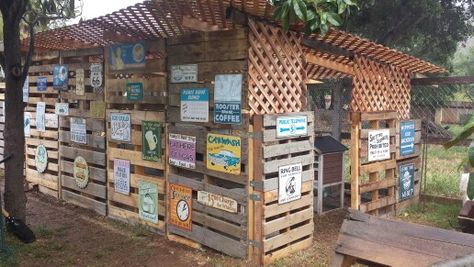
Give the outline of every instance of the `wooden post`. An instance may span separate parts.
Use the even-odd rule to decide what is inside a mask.
[[[360,162],[359,153],[360,153],[359,149],[360,137],[359,139],[360,133],[360,122],[361,116],[360,112],[352,112],[351,115],[351,120],[352,124],[351,129],[351,148],[350,146],[351,154],[351,205],[352,209],[358,210],[360,205],[359,186],[359,172]]]
[[[264,264],[263,234],[263,204],[264,196],[263,192],[260,192],[255,190],[252,192],[260,197],[260,201],[253,201],[254,205],[254,212],[253,225],[254,229],[253,234],[253,240],[258,242],[258,246],[253,247],[253,259],[255,264],[260,265]],[[253,181],[259,183],[263,182],[262,175],[263,172],[262,167],[262,154],[263,124],[263,116],[259,115],[255,115],[253,118],[253,128],[254,132],[253,149]],[[249,223],[249,228],[252,227]]]
[[[249,170],[248,168],[249,178],[249,182],[247,186],[248,190],[248,196],[250,196],[254,193],[253,186],[250,184],[253,179],[254,181],[254,172],[253,174],[254,164],[253,160],[254,156],[254,149],[253,136],[248,137],[248,148],[249,146],[248,156]],[[254,240],[254,203],[256,202],[249,198],[248,199],[248,219],[247,236],[248,240]],[[247,258],[252,260],[254,251],[253,246],[249,244],[248,247],[248,254]],[[253,127],[250,123],[249,128],[249,132],[252,136],[253,132]]]

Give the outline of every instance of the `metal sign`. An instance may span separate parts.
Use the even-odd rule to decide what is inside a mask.
[[[44,132],[46,131],[45,120],[45,112],[46,106],[45,102],[38,102],[36,106],[36,130],[40,132]]]
[[[142,159],[150,161],[160,161],[162,152],[161,143],[161,126],[159,122],[147,121],[142,121],[142,127],[141,125],[142,133]]]
[[[47,77],[43,76],[39,76],[38,78],[37,76],[37,91],[47,91]]]
[[[192,189],[181,185],[173,184],[169,184],[169,202],[168,200],[169,206],[169,223],[174,226],[188,231],[192,231]]]
[[[415,173],[415,166],[413,163],[409,163],[411,164],[400,165],[399,170],[399,195],[400,201],[408,199],[414,196],[415,191],[414,187]]]
[[[143,83],[139,82],[136,82],[132,83],[127,83],[126,86],[127,99],[133,101],[142,101],[144,97],[143,88]]]
[[[214,99],[214,122],[222,124],[241,124],[241,102],[242,80],[242,74],[221,74],[215,76]]]
[[[153,183],[149,183],[144,181],[138,181],[139,207],[139,217],[144,220],[154,223],[158,223],[158,185]]]
[[[29,112],[25,112],[24,115],[24,133],[25,137],[30,137],[31,135],[31,113]]]
[[[41,144],[37,146],[35,154],[35,162],[36,168],[39,173],[44,173],[47,168],[48,162],[48,153],[46,147],[43,145]]]
[[[194,122],[209,122],[209,93],[207,88],[192,88],[190,89],[181,89],[180,95],[181,103],[180,113],[181,121]]]
[[[146,54],[145,43],[143,42],[137,42],[135,43],[115,44],[110,46],[109,51],[109,66],[111,70],[139,69],[145,68],[146,64],[145,59]]]
[[[238,211],[238,204],[236,200],[227,197],[212,193],[204,191],[198,191],[197,197],[197,201],[202,204],[207,206],[226,211],[232,213],[237,213]]]
[[[368,162],[380,160],[390,159],[390,129],[383,129],[381,130],[370,130],[368,134]]]
[[[25,81],[23,85],[23,102],[26,103],[28,102],[29,98],[29,76],[26,76]]]
[[[195,168],[196,154],[196,137],[178,134],[170,133],[169,136],[169,164],[175,166],[193,169]]]
[[[121,193],[122,194],[129,195],[130,193],[130,161],[126,160],[119,159],[115,159],[113,160],[114,176],[114,186],[115,192]]]
[[[97,64],[95,63],[90,65],[90,80],[91,86],[95,89],[97,89],[101,87],[103,83],[103,78],[102,71],[103,69],[102,64]]]
[[[64,91],[68,90],[68,76],[69,72],[68,69],[68,65],[55,65],[53,69],[53,88],[57,90]]]
[[[71,142],[73,142],[83,144],[87,144],[87,136],[86,123],[86,119],[82,118],[71,117],[70,120],[70,138]]]
[[[69,103],[55,103],[55,114],[61,116],[68,116],[69,114]]]
[[[128,113],[111,113],[111,139],[119,141],[130,142],[131,142],[131,115]]]
[[[86,161],[83,157],[79,156],[75,158],[73,168],[73,176],[75,180],[76,185],[80,188],[83,189],[87,187],[89,180],[89,170],[88,165]]]
[[[401,121],[400,124],[400,152],[399,150],[400,156],[405,156],[414,154],[416,149],[415,146],[415,121],[409,120],[411,121]]]
[[[213,134],[209,133],[207,136],[207,168],[211,170],[215,170],[221,172],[238,175],[241,171],[241,138],[227,135]]]
[[[76,69],[75,74],[76,72],[75,80],[76,86],[75,91],[76,95],[82,96],[85,95],[84,73],[84,69]]]
[[[171,75],[170,82],[173,83],[180,83],[197,82],[198,80],[198,65],[196,64],[188,64],[186,65],[172,65],[171,68]]]
[[[303,136],[307,135],[307,116],[285,116],[281,117],[277,117],[277,126],[276,128],[277,132],[277,138],[293,137],[298,136]]]
[[[287,203],[301,198],[302,178],[302,163],[297,163],[299,164],[295,164],[284,166],[279,167],[279,188],[278,203],[281,204]]]

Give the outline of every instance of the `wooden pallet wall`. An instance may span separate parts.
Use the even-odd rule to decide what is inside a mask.
[[[192,191],[192,204],[191,229],[183,229],[171,223],[169,215],[167,225],[170,239],[187,243],[191,242],[197,245],[203,245],[235,257],[247,258],[248,199],[247,188],[249,171],[248,158],[248,143],[245,134],[248,130],[249,120],[244,110],[241,125],[233,125],[215,124],[213,119],[214,103],[214,82],[216,74],[243,74],[242,89],[247,87],[246,75],[247,67],[247,31],[243,29],[222,32],[196,33],[176,38],[168,39],[168,70],[174,65],[191,64],[197,64],[198,72],[198,81],[190,83],[169,83],[169,106],[167,112],[168,134],[180,134],[190,136],[196,139],[195,168],[189,168],[179,167],[169,164],[169,173],[168,182],[170,186],[176,185],[185,187]],[[207,169],[207,138],[209,133],[228,135],[241,138],[241,167],[240,174],[229,174],[213,170]],[[180,91],[184,88],[208,88],[209,94],[209,122],[182,122],[180,116]],[[237,202],[237,212],[235,213],[208,206],[197,201],[197,195],[201,191],[230,198]],[[242,90],[242,109],[247,109],[246,99],[247,95],[246,90]],[[174,208],[169,206],[169,211]]]
[[[261,141],[253,140],[254,162],[253,166],[254,180],[258,186],[254,188],[254,193],[263,200],[255,203],[254,208],[255,223],[254,238],[259,245],[255,250],[256,262],[266,265],[299,250],[310,247],[312,243],[314,227],[313,218],[313,194],[314,172],[314,116],[312,112],[304,112],[300,113],[291,113],[268,115],[255,115],[253,119],[254,135],[261,137]],[[279,205],[279,167],[299,163],[303,166],[302,175],[301,198]],[[278,116],[307,116],[307,135],[295,137],[277,138],[276,129],[277,120]]]
[[[146,51],[146,65],[143,69],[123,70],[111,70],[107,60],[105,69],[106,89],[105,93],[107,108],[106,116],[107,130],[107,172],[108,176],[107,189],[108,216],[128,223],[145,225],[151,230],[161,233],[165,233],[166,196],[166,159],[165,124],[166,92],[166,53],[164,40],[145,41]],[[161,138],[162,148],[162,154],[159,162],[142,160],[142,121],[152,121],[160,123],[162,128]],[[157,185],[158,189],[158,223],[153,223],[139,218],[139,192],[138,187],[140,180]],[[116,141],[111,138],[111,113],[121,113],[130,114],[131,120],[131,142]],[[130,194],[126,195],[115,191],[114,159],[130,160]],[[130,82],[143,82],[143,101],[129,100],[125,94],[126,86]],[[108,56],[108,47],[105,52]]]
[[[249,22],[249,65],[248,76],[249,84],[248,88],[249,92],[248,99],[251,114],[264,114],[305,111],[307,103],[306,73],[303,53],[301,46],[301,36],[294,32],[284,33],[281,28],[272,26],[262,22],[251,20]]]
[[[91,105],[92,101],[104,101],[104,97],[103,88],[98,90],[94,89],[91,85],[90,78],[90,67],[91,63],[96,63],[103,64],[103,49],[95,49],[61,52],[61,58],[63,63],[68,65],[70,75],[69,80],[69,90],[60,92],[60,102],[69,104],[69,115],[59,117],[60,125],[60,131],[59,135],[60,147],[61,191],[61,198],[66,201],[85,208],[91,209],[102,215],[106,215],[107,209],[106,182],[107,176],[106,172],[105,109],[105,105],[102,114],[98,116],[91,113]],[[83,157],[86,161],[89,169],[89,181],[85,188],[81,188],[76,184],[73,173],[74,165],[74,160],[79,156]],[[71,141],[71,127],[70,123],[71,119],[85,119],[86,125],[86,144],[82,144]],[[79,69],[84,70],[84,94],[76,92],[76,76]]]
[[[58,119],[55,113],[55,103],[59,101],[59,94],[57,90],[53,89],[53,71],[54,65],[59,63],[59,52],[51,52],[47,53],[34,55],[32,64],[29,69],[29,99],[24,112],[31,113],[31,137],[25,139],[26,151],[25,167],[26,181],[31,185],[37,185],[39,191],[57,198],[59,197],[59,177],[60,173],[59,162],[59,142]],[[35,152],[38,145],[43,144],[47,149],[48,153],[48,166],[44,173],[39,173],[36,168],[35,159]],[[36,106],[38,102],[45,102],[46,106],[45,118],[46,132],[39,132],[36,128]],[[47,91],[38,91],[37,81],[40,76],[47,77]]]

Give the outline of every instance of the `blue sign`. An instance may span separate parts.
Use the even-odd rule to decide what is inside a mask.
[[[47,91],[47,77],[43,76],[39,76],[37,79],[37,91]]]
[[[209,92],[208,88],[191,88],[189,89],[181,89],[180,95],[181,105],[181,121],[198,122],[209,122]]]
[[[307,135],[307,116],[291,116],[285,117],[287,116],[283,117],[278,117],[277,120],[277,138],[291,137],[296,136],[303,136]]]
[[[410,155],[415,153],[415,121],[401,121],[400,124],[400,156],[405,156]]]
[[[399,195],[400,201],[408,199],[414,196],[415,191],[414,187],[415,169],[415,165],[412,163],[404,165],[400,165],[399,170]]]
[[[64,91],[68,90],[68,66],[66,65],[55,65],[53,69],[53,88],[57,90]]]
[[[109,61],[111,70],[119,70],[130,69],[145,68],[145,58],[146,54],[145,43],[141,42],[136,43],[116,44],[112,45],[109,49]]]
[[[241,106],[240,102],[230,103],[225,103],[219,102],[221,103],[215,103],[214,108],[214,123],[229,124],[240,124],[241,122]]]

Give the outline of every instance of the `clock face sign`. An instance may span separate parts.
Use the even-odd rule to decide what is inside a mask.
[[[180,185],[176,184],[169,184],[169,189],[168,200],[169,206],[168,210],[169,212],[168,221],[170,225],[174,226],[183,230],[192,231],[192,189],[185,186]]]

